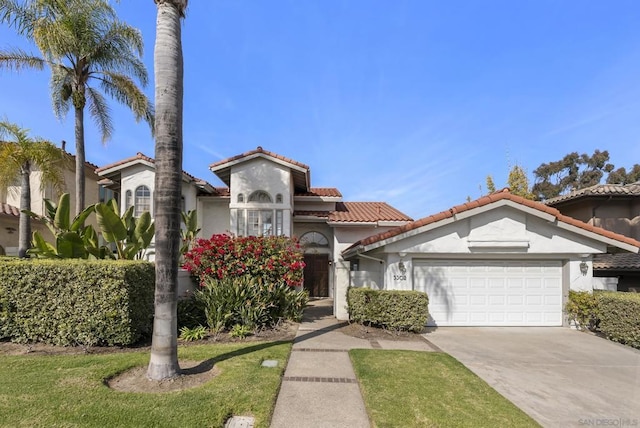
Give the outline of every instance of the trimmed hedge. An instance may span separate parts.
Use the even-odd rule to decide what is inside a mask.
[[[568,300],[565,306],[565,311],[567,314],[569,321],[574,323],[577,329],[585,331],[587,330],[596,331],[599,323],[598,312],[598,306],[597,293],[594,292],[569,290]]]
[[[73,345],[131,345],[152,332],[152,326],[155,275],[153,264],[139,261],[108,261],[15,259],[10,261],[3,258],[0,262],[0,338],[9,339],[16,342],[43,342],[62,346]]]
[[[617,342],[640,349],[640,293],[612,292],[601,292],[597,294],[599,319],[600,318],[599,330],[611,340]]]
[[[428,318],[428,297],[426,293],[415,291],[385,290],[374,290],[366,288],[350,288],[347,294],[349,315],[351,320],[361,324],[365,323],[395,330],[403,330],[415,332],[420,332],[425,328]]]

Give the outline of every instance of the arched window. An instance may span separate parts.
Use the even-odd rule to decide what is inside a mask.
[[[300,243],[302,247],[307,248],[329,247],[329,242],[327,238],[322,234],[318,232],[312,231],[313,232],[308,232],[303,235],[300,239]]]
[[[125,211],[131,207],[132,205],[132,194],[131,190],[127,190],[125,193]]]
[[[266,203],[272,203],[272,198],[267,192],[260,190],[254,192],[249,196],[248,201],[249,202]]]
[[[237,202],[240,203],[244,203],[244,194],[240,193],[237,196]]]
[[[277,194],[276,197],[276,203],[283,203],[283,198],[282,194]]]
[[[142,185],[142,186],[137,187],[135,191],[134,214],[135,217],[140,217],[141,214],[146,211],[150,211],[151,205],[151,194],[150,189],[146,186]]]

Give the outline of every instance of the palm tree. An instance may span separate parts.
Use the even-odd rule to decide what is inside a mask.
[[[177,356],[177,300],[176,295],[180,239],[182,160],[183,67],[181,35],[181,22],[187,6],[187,0],[154,0],[157,5],[156,38],[154,57],[155,83],[155,97],[157,117],[155,128],[155,154],[156,166],[154,198],[156,231],[155,238],[156,247],[155,252],[156,274],[155,288],[155,311],[150,362],[147,371],[147,377],[155,381],[177,376],[180,372]]]
[[[143,45],[142,36],[138,30],[118,20],[115,11],[106,0],[0,0],[0,22],[7,23],[19,33],[35,43],[40,52],[39,56],[18,49],[0,50],[0,67],[18,70],[25,68],[43,69],[47,65],[51,70],[51,95],[54,112],[59,119],[63,118],[73,106],[75,115],[76,165],[76,180],[75,210],[77,214],[85,208],[85,170],[84,113],[86,106],[99,129],[104,144],[111,136],[113,127],[108,106],[103,93],[131,109],[137,120],[143,119],[153,126],[153,106],[132,78],[136,79],[145,87],[147,83],[147,72],[141,60]]]
[[[51,184],[59,190],[64,182],[63,173],[63,161],[66,157],[65,153],[50,142],[39,138],[29,138],[27,130],[7,121],[0,121],[0,187],[5,188],[20,179],[21,196],[20,201],[19,236],[19,257],[26,257],[27,251],[30,247],[31,229],[30,217],[24,210],[31,210],[31,186],[30,175],[33,167],[40,171],[41,176],[40,185],[42,191],[47,184]],[[8,137],[14,141],[2,141]]]

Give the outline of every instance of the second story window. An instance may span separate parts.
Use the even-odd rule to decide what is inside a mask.
[[[150,189],[146,186],[142,185],[142,186],[137,187],[135,191],[134,214],[135,217],[139,217],[145,211],[150,211],[151,205],[151,194]]]
[[[125,193],[125,205],[124,207],[125,211],[129,209],[132,205],[132,194],[131,190],[127,190]]]
[[[260,190],[254,192],[248,197],[248,202],[267,203],[271,203],[273,202],[271,196],[267,192]]]
[[[240,193],[237,196],[237,202],[240,203],[244,203],[244,194]]]

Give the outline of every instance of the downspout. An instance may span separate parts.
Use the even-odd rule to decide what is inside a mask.
[[[359,253],[356,252],[356,256],[371,260],[381,262],[379,263],[383,265],[382,275],[383,289],[386,289],[386,262],[382,259],[380,259],[370,256]]]

